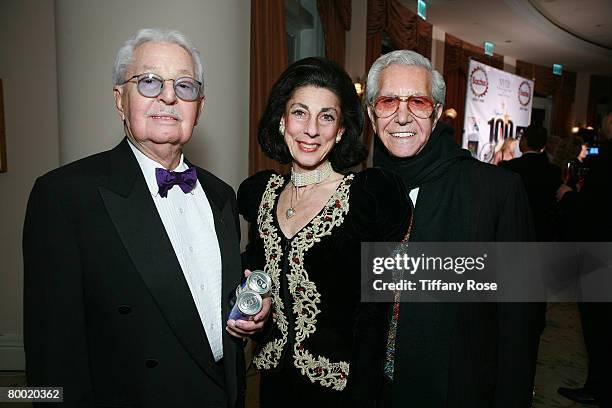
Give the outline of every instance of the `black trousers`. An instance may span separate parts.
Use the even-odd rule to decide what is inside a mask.
[[[594,302],[584,302],[578,304],[580,313],[583,330],[583,334],[588,357],[588,373],[585,387],[594,393],[600,403],[600,407],[612,407],[612,377],[611,373],[612,367],[612,303]]]

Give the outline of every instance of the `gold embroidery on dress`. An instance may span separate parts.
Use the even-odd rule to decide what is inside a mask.
[[[313,382],[317,382],[321,385],[340,391],[345,388],[349,371],[349,363],[342,361],[335,363],[330,362],[327,358],[320,356],[315,357],[303,347],[302,343],[316,330],[316,317],[320,311],[317,305],[320,301],[320,295],[317,291],[315,283],[309,280],[308,274],[303,265],[304,253],[323,237],[331,234],[333,228],[342,224],[349,209],[349,188],[354,175],[349,175],[343,181],[336,192],[330,199],[321,215],[317,217],[292,240],[291,249],[289,256],[290,270],[288,277],[289,290],[294,299],[293,312],[296,317],[296,335],[294,347],[294,365]]]
[[[273,174],[268,182],[259,208],[257,222],[259,226],[259,233],[264,242],[266,264],[264,270],[271,277],[272,285],[271,297],[272,301],[272,305],[277,316],[275,322],[281,333],[282,338],[276,338],[266,343],[253,360],[257,369],[271,369],[277,367],[284,347],[287,342],[288,322],[283,310],[284,306],[279,294],[280,286],[280,276],[281,270],[278,264],[282,258],[282,249],[280,245],[281,240],[276,229],[273,224],[273,210],[277,195],[276,190],[282,186],[284,182],[283,178],[279,175]]]
[[[349,189],[354,176],[352,174],[345,177],[320,214],[316,217],[291,240],[291,248],[288,257],[290,268],[288,276],[288,288],[293,298],[293,306],[292,311],[295,316],[295,343],[293,349],[294,364],[311,382],[340,391],[346,387],[350,363],[342,361],[333,363],[323,356],[314,356],[301,345],[316,329],[316,317],[320,312],[318,306],[320,299],[315,283],[309,280],[308,274],[303,266],[304,254],[324,236],[330,235],[333,228],[342,224],[349,209]],[[272,278],[272,299],[277,315],[277,322],[282,338],[273,340],[267,343],[254,359],[257,368],[269,369],[277,366],[284,347],[287,341],[287,319],[283,311],[283,305],[279,295],[280,279],[280,269],[278,263],[282,256],[278,234],[272,223],[274,214],[272,210],[277,196],[276,191],[283,180],[279,175],[273,175],[267,185],[259,210],[258,219],[259,231],[264,240],[266,261],[266,270]]]

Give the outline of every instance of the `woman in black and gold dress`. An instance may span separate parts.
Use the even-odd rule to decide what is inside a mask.
[[[264,270],[272,277],[273,318],[263,334],[253,362],[261,372],[260,407],[333,406],[374,406],[381,388],[389,315],[387,304],[360,303],[360,242],[399,241],[406,235],[412,212],[410,201],[397,179],[379,169],[369,169],[357,174],[340,172],[365,160],[367,150],[360,141],[364,119],[359,100],[349,76],[335,64],[323,58],[307,58],[290,65],[271,90],[267,106],[259,125],[259,142],[265,154],[281,163],[292,163],[291,174],[281,175],[268,171],[257,173],[242,183],[238,192],[238,203],[241,214],[251,223],[251,240],[244,255],[245,268]]]

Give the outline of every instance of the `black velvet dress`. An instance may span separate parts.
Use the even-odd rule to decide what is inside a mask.
[[[360,173],[346,175],[323,209],[291,239],[287,239],[280,229],[276,218],[278,197],[290,179],[268,171],[258,173],[243,182],[238,192],[239,211],[251,225],[251,239],[243,256],[244,266],[253,269],[264,269],[272,278],[273,311],[277,316],[276,321],[270,320],[254,358],[254,364],[261,372],[260,407],[337,406],[372,406],[379,395],[383,374],[382,370],[388,323],[388,304],[360,303],[360,242],[400,241],[406,234],[412,214],[410,201],[399,179],[379,169],[369,169]]]

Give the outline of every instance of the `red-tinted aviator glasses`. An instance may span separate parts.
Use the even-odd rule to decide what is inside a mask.
[[[409,112],[416,117],[422,119],[426,119],[431,117],[434,111],[436,104],[430,98],[423,96],[379,96],[374,102],[373,106],[375,115],[380,118],[386,118],[391,116],[396,113],[399,108],[401,102],[406,102]]]

